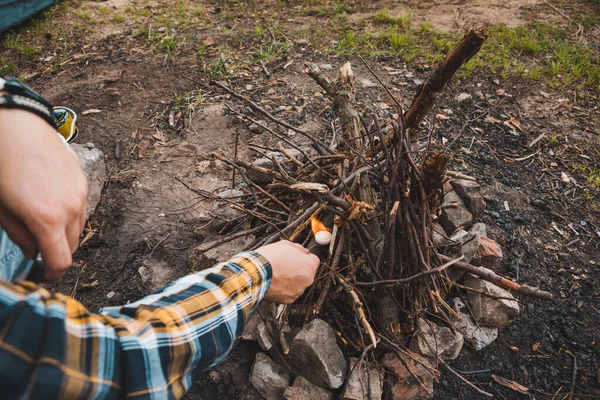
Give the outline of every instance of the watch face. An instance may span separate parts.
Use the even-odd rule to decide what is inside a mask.
[[[70,144],[77,136],[78,132],[76,124],[77,114],[72,110],[66,107],[55,107],[53,111],[57,126],[57,129],[60,135]]]

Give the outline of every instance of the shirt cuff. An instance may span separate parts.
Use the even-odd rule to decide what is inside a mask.
[[[269,261],[262,255],[254,251],[246,251],[237,254],[227,262],[231,268],[240,272],[247,274],[252,287],[252,297],[257,300],[255,301],[256,307],[262,301],[270,287],[272,279],[272,267]]]

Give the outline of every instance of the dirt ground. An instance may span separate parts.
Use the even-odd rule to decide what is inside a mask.
[[[347,60],[354,65],[359,81],[358,100],[364,111],[384,112],[391,103],[357,57],[330,53],[300,34],[324,21],[309,10],[336,8],[326,1],[182,2],[109,0],[105,2],[80,2],[73,8],[104,19],[86,30],[84,44],[77,38],[64,63],[50,72],[37,62],[21,61],[17,71],[34,87],[57,104],[65,104],[80,113],[80,143],[92,142],[103,151],[109,173],[100,203],[85,231],[86,242],[74,256],[75,265],[53,289],[73,296],[90,308],[126,304],[189,272],[186,261],[192,249],[206,239],[203,228],[213,217],[214,204],[198,193],[198,189],[217,193],[231,186],[231,172],[210,157],[214,152],[232,156],[237,141],[239,158],[250,160],[256,156],[248,144],[271,145],[277,143],[266,133],[256,133],[225,109],[223,102],[242,107],[209,83],[212,79],[227,80],[231,86],[287,121],[320,136],[331,135],[332,113],[318,86],[302,72],[306,61],[318,63],[332,75]],[[496,272],[552,292],[556,299],[550,302],[521,298],[522,314],[488,347],[478,352],[466,349],[451,366],[499,398],[563,399],[573,388],[576,399],[600,398],[600,225],[597,187],[590,184],[588,174],[600,163],[597,98],[579,96],[575,87],[551,87],[542,81],[530,81],[481,70],[453,83],[439,100],[435,119],[437,140],[451,143],[452,169],[475,176],[484,189],[488,206],[482,220],[488,225],[488,235],[502,246],[505,260]],[[355,5],[347,16],[350,26],[357,25],[385,7],[391,16],[402,16],[410,9],[413,24],[427,22],[440,31],[457,32],[474,25],[503,23],[512,29],[539,19],[562,26],[581,7],[600,18],[593,2],[447,0],[408,2],[377,1]],[[243,341],[228,360],[201,378],[188,395],[188,399],[260,399],[246,379],[258,345]],[[380,56],[366,59],[399,99],[407,104],[431,70],[431,64],[418,58],[407,62],[399,57]],[[188,32],[175,53],[156,51],[156,43],[147,43],[136,32],[140,18],[151,31],[164,28],[158,9],[175,5],[201,10],[178,30]],[[262,12],[271,35],[284,37],[292,49],[262,63],[248,55],[256,40],[255,18]],[[435,399],[475,399],[477,394],[443,369],[435,393]],[[492,373],[529,387],[530,395],[520,394],[493,382]],[[586,44],[595,55],[599,25],[587,28]],[[227,62],[217,63],[224,51],[211,43],[232,49]],[[55,15],[57,22],[75,18],[75,11]],[[454,99],[458,93],[471,93],[472,99],[460,103]],[[84,292],[80,285],[98,280],[98,287]],[[124,21],[106,17],[103,7],[111,14],[127,15]],[[151,274],[142,280],[141,266]],[[158,45],[170,49],[163,37]],[[576,359],[575,386],[571,382]],[[141,13],[126,13],[127,6]],[[0,47],[0,54],[14,54]],[[589,169],[575,168],[584,162]],[[298,144],[303,138],[290,136]]]

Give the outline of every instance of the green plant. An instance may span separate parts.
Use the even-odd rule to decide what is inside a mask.
[[[258,60],[265,60],[277,57],[287,52],[290,46],[285,42],[280,41],[276,40],[264,46],[259,47],[257,51],[256,56]]]
[[[40,54],[40,49],[37,47],[29,43],[21,37],[21,35],[15,33],[11,33],[4,39],[3,46],[7,49],[11,49],[17,51],[21,55],[27,58],[35,56]]]
[[[112,21],[116,23],[122,23],[124,20],[123,14],[117,13],[113,15]]]
[[[396,25],[406,29],[409,28],[412,21],[412,12],[410,11],[406,14],[402,15],[399,17],[394,17],[389,15],[385,8],[374,15],[372,18],[374,22],[382,24]]]

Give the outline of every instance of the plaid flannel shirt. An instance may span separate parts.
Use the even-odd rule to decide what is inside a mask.
[[[199,374],[213,366],[226,356],[242,333],[245,323],[264,297],[271,283],[271,266],[265,258],[254,252],[243,252],[226,262],[204,271],[183,277],[143,299],[128,305],[91,311],[70,297],[52,293],[28,282],[18,283],[0,282],[0,399],[34,398],[39,399],[102,399],[109,398],[170,399],[183,397]]]

